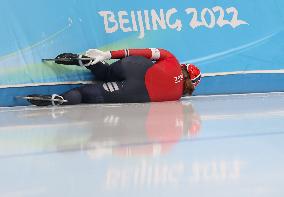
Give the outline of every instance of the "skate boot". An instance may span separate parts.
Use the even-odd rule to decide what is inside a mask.
[[[54,60],[56,64],[70,65],[85,66],[89,66],[94,58],[90,58],[90,57],[84,55],[80,55],[71,53],[63,53],[59,55],[53,60]]]
[[[47,106],[54,105],[52,106],[59,105],[60,105],[68,101],[61,96],[56,94],[49,95],[45,95],[34,94],[30,95],[29,95],[25,97],[22,97],[28,100],[27,101],[34,105],[39,106]]]

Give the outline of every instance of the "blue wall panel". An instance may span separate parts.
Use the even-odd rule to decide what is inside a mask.
[[[78,84],[91,81],[93,77],[86,69],[73,66],[59,66],[51,63],[45,64],[41,63],[42,58],[54,57],[58,54],[64,52],[82,53],[90,48],[97,48],[105,50],[128,48],[158,47],[167,49],[173,52],[181,62],[194,63],[201,68],[203,79],[195,94],[214,94],[275,91],[283,91],[284,65],[284,30],[284,2],[280,0],[253,0],[249,1],[241,0],[235,1],[231,0],[201,1],[194,0],[186,1],[142,1],[136,2],[128,0],[120,1],[109,0],[101,2],[88,0],[82,1],[77,0],[45,1],[31,0],[27,1],[13,0],[3,0],[1,4],[0,21],[1,25],[0,34],[0,92],[1,106],[26,105],[21,101],[15,101],[14,96],[19,95],[24,95],[31,92],[42,92],[46,93],[66,91],[74,86],[68,84]],[[13,88],[18,91],[12,91],[8,88]]]

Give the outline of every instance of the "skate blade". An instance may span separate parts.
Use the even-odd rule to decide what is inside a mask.
[[[96,59],[94,58],[51,58],[49,59],[42,59],[42,62],[55,61],[64,61],[79,60],[83,60],[81,61],[86,60],[92,61]]]
[[[35,97],[23,96],[17,96],[15,98],[20,99],[24,99],[28,100],[26,99],[32,100],[36,100],[47,101],[62,102],[63,103],[68,102],[68,100],[56,99],[47,99],[39,97]]]

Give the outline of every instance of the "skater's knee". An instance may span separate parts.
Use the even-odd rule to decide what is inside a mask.
[[[82,101],[82,97],[81,93],[78,89],[74,89],[72,90],[71,90],[67,92],[62,95],[64,99],[68,101],[69,102],[63,103],[66,105],[71,105],[80,104]]]
[[[97,64],[91,65],[87,67],[95,76],[96,79],[99,80],[105,80],[105,79],[107,76],[107,74],[109,70],[108,66],[110,66],[107,63],[99,62]]]

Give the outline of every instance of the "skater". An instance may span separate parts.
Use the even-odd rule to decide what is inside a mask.
[[[38,106],[57,105],[71,105],[83,103],[131,103],[168,101],[179,100],[184,95],[191,95],[195,88],[199,83],[201,79],[201,74],[199,69],[195,66],[191,64],[180,64],[173,54],[164,49],[149,48],[145,49],[127,49],[112,51],[101,51],[97,49],[89,49],[84,55],[80,55],[71,53],[64,53],[59,55],[54,59],[57,64],[73,65],[84,66],[92,72],[97,82],[94,84],[84,85],[59,95],[55,94],[51,95],[29,95],[27,100],[31,103]],[[104,61],[111,59],[120,59],[109,65]]]

